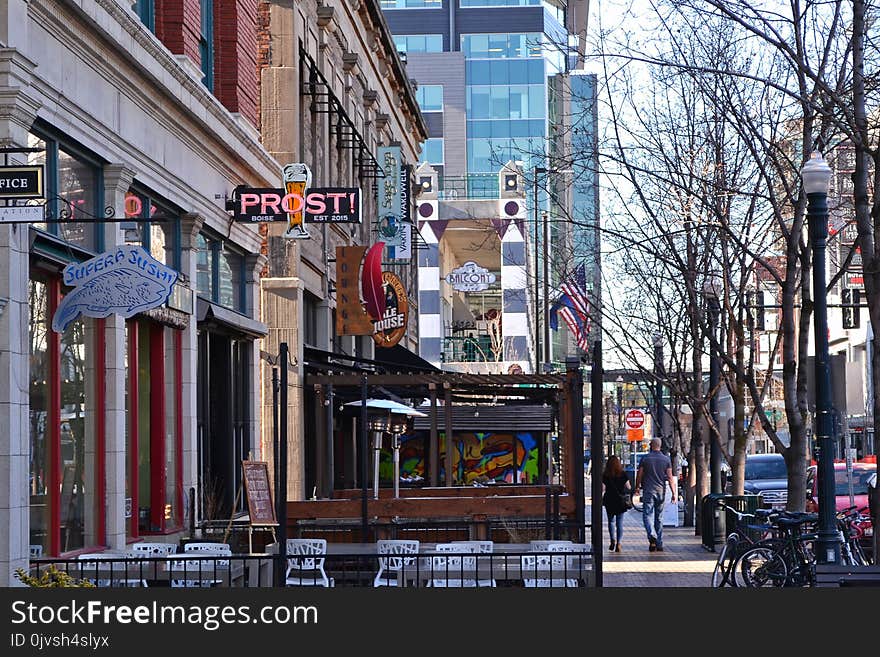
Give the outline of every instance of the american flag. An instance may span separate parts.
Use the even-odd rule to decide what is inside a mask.
[[[586,319],[588,316],[588,310],[589,304],[586,292],[586,285],[585,266],[581,263],[574,271],[571,277],[562,282],[561,288],[562,292],[567,295],[574,305],[574,308]]]
[[[562,285],[562,294],[550,309],[549,325],[551,329],[558,330],[558,315],[562,317],[574,337],[579,348],[585,351],[589,350],[589,342],[590,320],[587,312],[588,304],[585,288],[584,266],[576,268],[575,274],[572,278],[565,281]]]

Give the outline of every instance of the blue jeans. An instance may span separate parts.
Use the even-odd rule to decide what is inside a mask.
[[[622,513],[613,516],[610,512],[606,511],[607,515],[610,538],[611,542],[619,543],[622,537],[624,514]]]
[[[656,493],[644,494],[642,495],[643,513],[643,519],[649,542],[652,538],[658,546],[662,546],[663,513],[665,498],[664,493]]]

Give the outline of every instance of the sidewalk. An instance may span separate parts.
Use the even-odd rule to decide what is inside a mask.
[[[718,554],[702,547],[700,537],[694,535],[694,527],[663,527],[663,552],[649,552],[641,511],[631,510],[625,514],[621,553],[611,553],[608,549],[610,540],[607,527],[607,518],[603,509],[603,587],[708,587]],[[589,498],[586,515],[590,517]]]

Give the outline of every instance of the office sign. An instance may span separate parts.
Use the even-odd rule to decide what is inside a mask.
[[[381,318],[374,322],[375,332],[373,336],[377,346],[388,348],[395,346],[406,332],[408,316],[408,303],[406,293],[403,285],[399,278],[393,272],[382,272],[382,281],[385,294],[384,309]]]
[[[475,261],[468,261],[460,267],[453,270],[446,275],[445,281],[456,290],[466,292],[474,292],[486,290],[497,280],[496,276],[487,269],[480,266]]]
[[[80,315],[96,318],[105,318],[114,313],[127,319],[138,313],[162,306],[167,302],[178,276],[178,272],[155,259],[140,246],[122,245],[84,262],[69,264],[63,271],[63,284],[77,288],[65,296],[59,304],[52,321],[52,329],[61,334]]]
[[[44,168],[41,164],[36,166],[0,166],[0,199],[27,199],[44,198]]]

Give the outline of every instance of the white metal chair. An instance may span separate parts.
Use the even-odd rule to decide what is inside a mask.
[[[209,587],[222,583],[222,579],[189,579],[185,577],[186,573],[199,574],[212,571],[219,567],[229,567],[229,560],[218,558],[195,562],[191,561],[206,557],[213,557],[232,556],[230,545],[223,543],[213,543],[195,542],[184,545],[184,554],[177,555],[169,561],[169,567],[173,570],[184,570],[184,578],[172,578],[171,586],[176,588]]]
[[[332,578],[328,577],[324,569],[325,556],[327,552],[327,541],[323,539],[287,539],[287,569],[285,577],[285,586],[313,586],[332,587],[336,584]]]
[[[579,557],[571,557],[568,553],[575,552],[575,545],[570,541],[534,541],[532,547],[532,552],[539,552],[565,553],[567,554],[545,554],[525,555],[521,556],[521,572],[525,588],[578,588],[578,579],[569,576],[578,572],[576,561]],[[545,575],[549,573],[550,577],[528,577],[529,571],[533,574]]]
[[[374,580],[374,587],[387,586],[398,586],[397,576],[404,566],[412,565],[416,561],[419,548],[419,540],[395,540],[383,539],[377,541],[377,548],[379,568]],[[414,555],[412,556],[393,556],[395,555]]]
[[[98,553],[84,553],[77,556],[78,561],[83,562],[80,570],[85,580],[90,582],[97,587],[129,587],[134,588],[147,586],[147,582],[140,578],[131,578],[127,576],[127,564],[125,560],[128,555],[109,552],[102,552]],[[107,568],[101,568],[101,562],[107,562],[111,562]],[[119,577],[114,574],[114,569],[126,575]],[[89,577],[89,570],[97,576]],[[99,574],[108,576],[98,576],[100,570],[105,570]]]
[[[571,540],[554,539],[556,540],[530,540],[530,551],[535,552],[560,551],[551,549],[548,546],[557,545],[573,545]]]
[[[428,558],[431,578],[427,583],[427,587],[450,588],[477,587],[477,554],[479,550],[478,546],[465,542],[437,544],[434,551],[449,554],[437,555]]]
[[[128,548],[127,553],[134,556],[161,557],[176,553],[176,545],[169,543],[160,543],[141,542],[131,544]]]
[[[464,540],[460,541],[453,541],[452,544],[463,544],[475,546],[477,554],[490,554],[494,553],[494,542],[490,540]],[[495,579],[491,577],[480,577],[478,573],[477,578],[477,586],[482,587],[496,587],[497,583]],[[482,563],[488,563],[491,567],[492,561],[492,557],[483,557]],[[478,557],[478,566],[481,562],[481,559]]]

